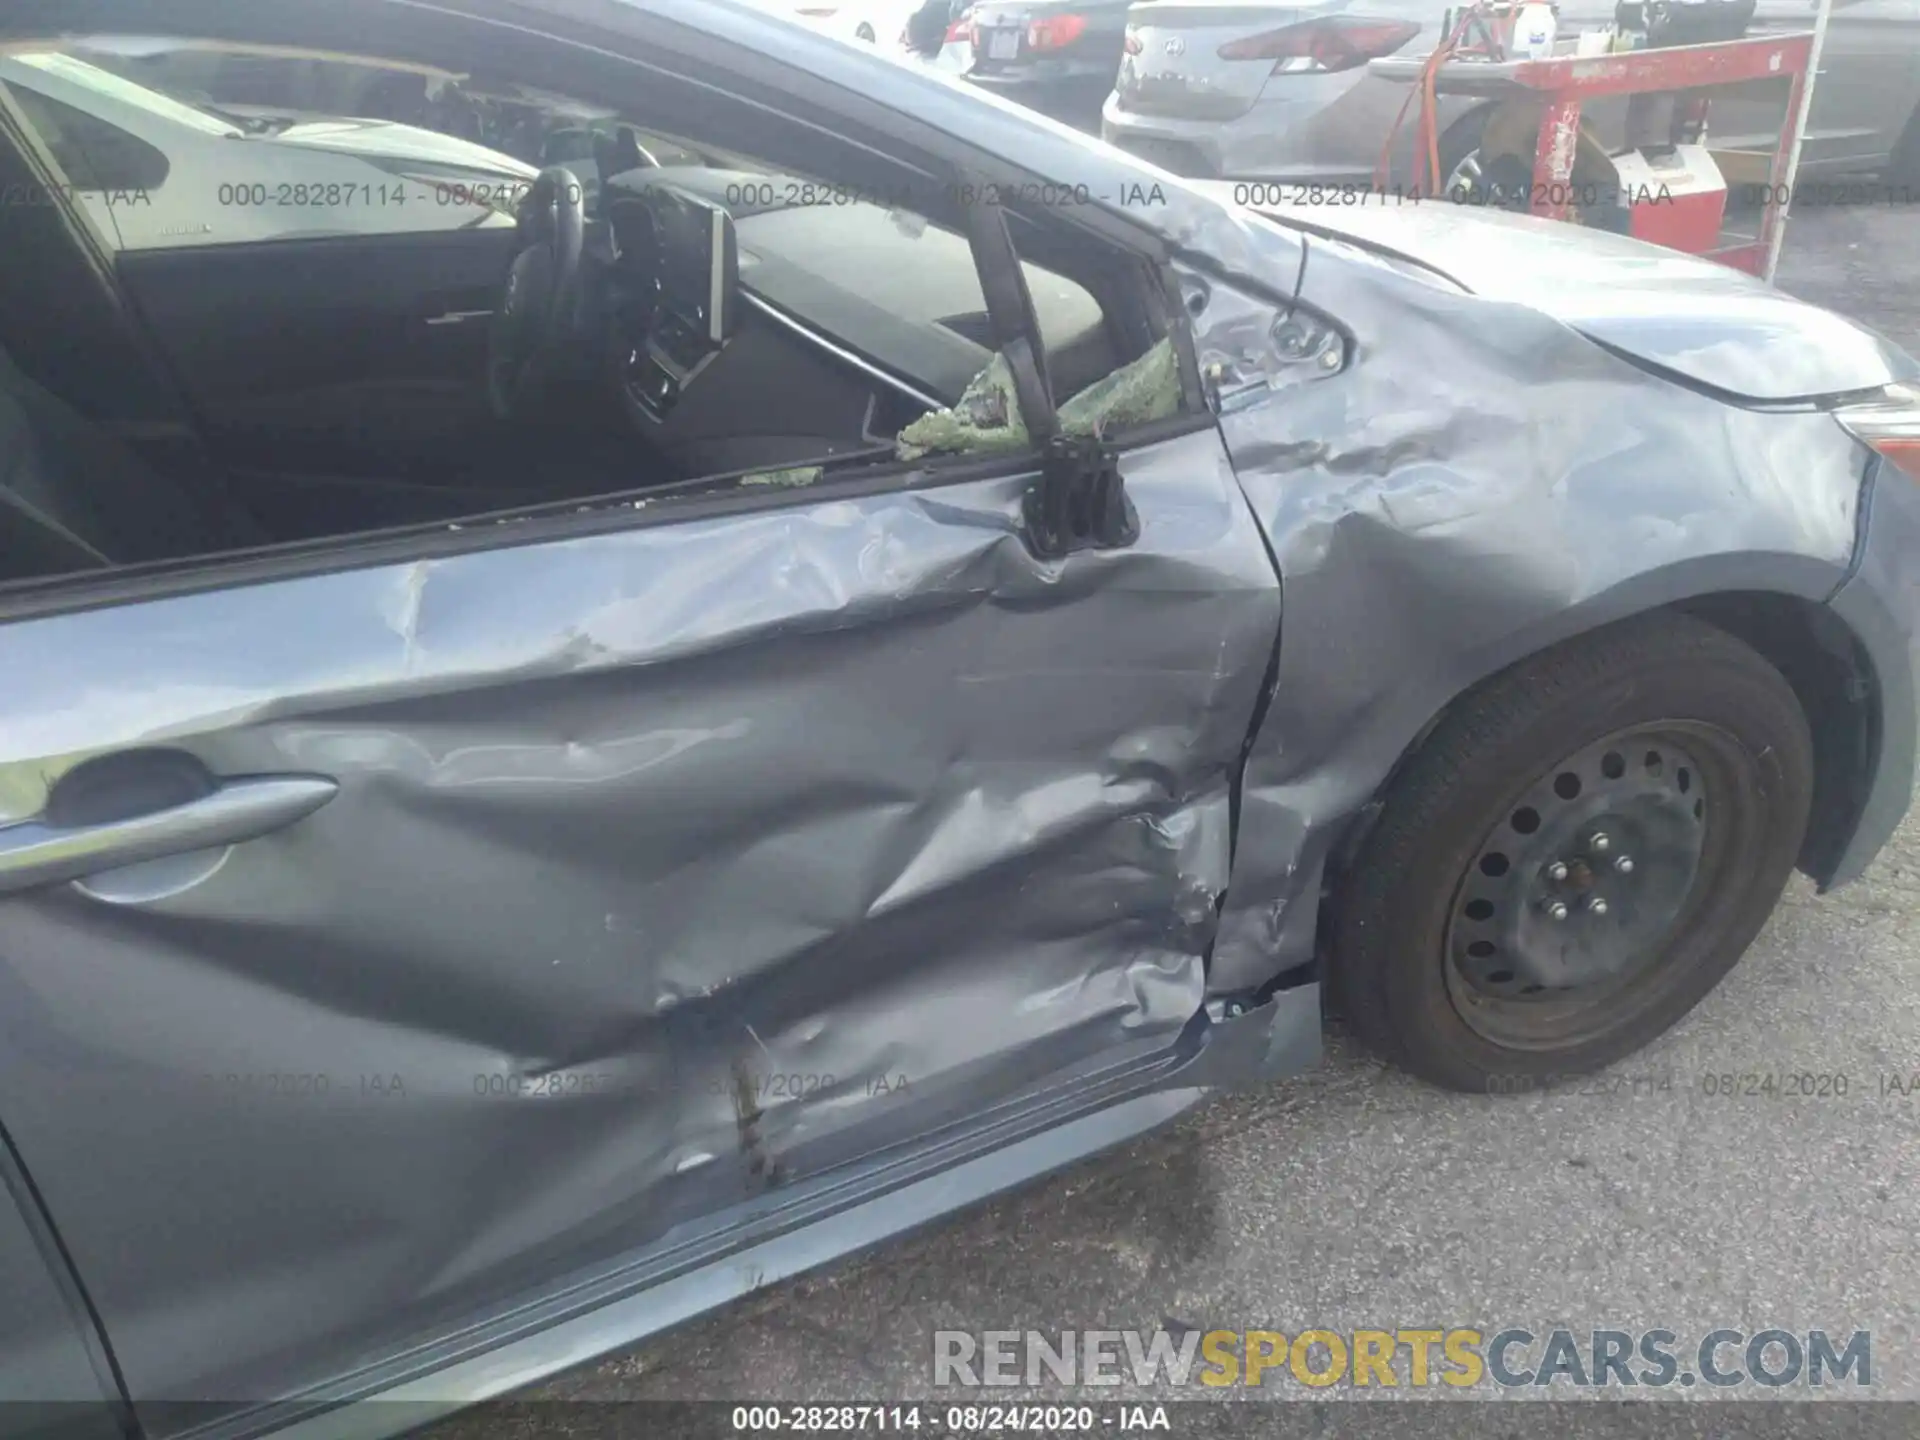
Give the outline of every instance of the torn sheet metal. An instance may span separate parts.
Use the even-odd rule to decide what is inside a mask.
[[[741,487],[802,488],[818,482],[824,474],[824,466],[801,466],[752,473],[743,477],[738,482]]]
[[[1352,336],[1350,364],[1272,391],[1222,419],[1229,450],[1284,577],[1286,620],[1273,697],[1249,756],[1234,868],[1210,981],[1217,992],[1243,990],[1312,960],[1322,881],[1329,855],[1423,729],[1458,693],[1522,657],[1605,621],[1712,590],[1766,589],[1824,601],[1845,577],[1854,541],[1862,463],[1859,451],[1826,414],[1742,411],[1646,372],[1531,307],[1472,297],[1335,242],[1315,240],[1305,270],[1302,312],[1333,319]],[[1220,308],[1241,344],[1246,309],[1237,301]],[[1211,348],[1210,308],[1196,320],[1198,351]]]
[[[136,1397],[226,1401],[299,1391],[423,1333],[485,1315],[527,1284],[680,1253],[736,1205],[984,1114],[1025,1088],[1163,1053],[1198,1014],[1230,853],[1230,786],[1279,626],[1279,583],[1212,428],[1129,453],[1123,467],[1143,538],[1126,550],[1036,561],[1018,531],[1028,476],[787,505],[755,514],[672,522],[558,541],[529,524],[478,529],[468,553],[14,622],[1,628],[0,796],[16,820],[44,808],[49,786],[87,756],[152,746],[185,750],[216,774],[332,776],[339,794],[306,821],[216,855],[184,886],[36,892],[6,901],[0,938],[0,1111],[54,1214]]]

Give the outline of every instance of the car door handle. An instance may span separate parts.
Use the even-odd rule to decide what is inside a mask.
[[[0,828],[0,893],[13,893],[184,852],[249,840],[304,819],[337,794],[338,782],[322,776],[290,775],[227,780],[205,797],[132,817],[88,825],[58,826],[36,819]]]

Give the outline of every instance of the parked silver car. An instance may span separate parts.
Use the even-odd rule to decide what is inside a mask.
[[[1180,174],[1365,184],[1373,177],[1408,87],[1369,76],[1366,62],[1381,55],[1428,53],[1438,41],[1444,10],[1435,0],[1338,0],[1325,4],[1198,3],[1194,0],[1142,0],[1131,7],[1125,55],[1102,117],[1105,138]],[[1901,183],[1920,182],[1920,0],[1836,0],[1802,162],[1809,173],[1826,174],[1894,168]],[[1715,147],[1771,150],[1779,133],[1782,107],[1779,97],[1715,98],[1708,125]],[[1441,101],[1442,165],[1447,170],[1474,146],[1485,102],[1452,97]],[[1752,32],[1810,29],[1816,12],[1806,0],[1760,0]],[[1613,21],[1613,0],[1567,0],[1559,8],[1561,30],[1597,27]],[[1623,105],[1590,107],[1603,140],[1616,143]],[[1394,146],[1395,175],[1411,174],[1411,114]]]

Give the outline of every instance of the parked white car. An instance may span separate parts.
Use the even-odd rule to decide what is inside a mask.
[[[965,74],[973,64],[972,7],[968,5],[959,11],[950,24],[942,49],[930,62],[936,68],[953,74]]]
[[[774,8],[788,9],[805,22],[843,38],[892,50],[897,45],[908,20],[919,7],[919,0],[774,0]]]
[[[69,54],[47,51],[0,55],[0,73],[96,225],[121,248],[132,249],[513,225],[512,208],[539,171],[524,161],[454,136],[381,119],[317,118],[290,124],[260,121],[179,100]]]

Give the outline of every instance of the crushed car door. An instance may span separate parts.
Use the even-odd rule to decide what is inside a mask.
[[[425,1342],[634,1269],[736,1204],[1100,1071],[1164,1054],[1199,1012],[1231,839],[1231,790],[1279,629],[1279,583],[1203,405],[1174,424],[1098,446],[1099,466],[1067,435],[1042,474],[1027,460],[914,471],[893,489],[778,475],[701,506],[622,505],[398,539],[288,573],[263,560],[16,596],[0,625],[0,1111],[93,1302],[149,1435],[186,1423],[164,1400],[236,1403],[372,1382],[374,1364],[428,1364]],[[1090,482],[1119,483],[1117,524],[1086,543]]]

